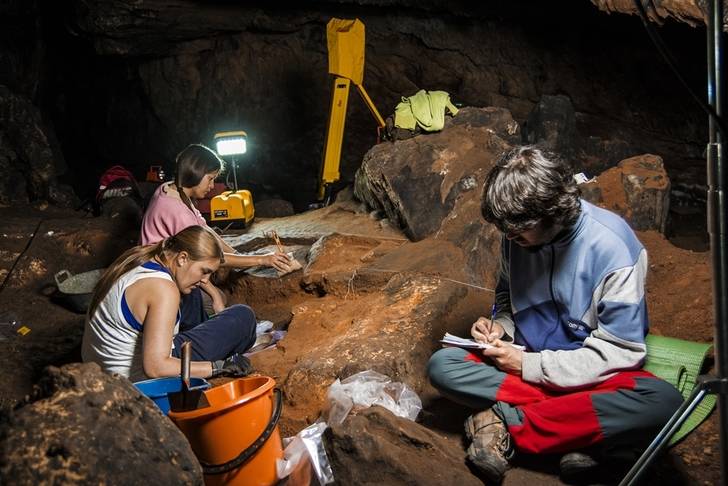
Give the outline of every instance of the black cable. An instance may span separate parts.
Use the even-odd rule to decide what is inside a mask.
[[[11,276],[19,262],[28,250],[32,243],[39,230],[41,225],[45,220],[41,219],[38,223],[34,231],[31,235],[25,247],[19,255],[15,260],[12,266],[8,272],[5,278],[0,286],[0,293],[4,290],[7,284],[9,283]]]
[[[703,110],[714,120],[725,140],[728,135],[728,129],[723,118],[716,113],[715,110],[693,91],[677,67],[677,63],[665,44],[658,32],[654,28],[650,22],[641,0],[633,0],[643,24],[648,34],[665,61],[673,72],[689,93]]]

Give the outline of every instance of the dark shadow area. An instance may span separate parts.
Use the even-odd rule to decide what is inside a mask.
[[[135,22],[124,30],[135,10],[107,24],[103,7],[93,4],[88,11],[59,2],[41,2],[35,9],[8,22],[33,25],[39,35],[34,56],[40,77],[32,98],[51,122],[68,168],[60,180],[71,185],[82,200],[93,193],[99,175],[112,164],[123,164],[141,180],[150,165],[161,165],[171,178],[174,155],[190,142],[210,143],[216,130],[245,129],[250,135],[249,164],[240,181],[255,188],[255,199],[284,198],[300,212],[314,201],[329,112],[331,77],[327,72],[325,24],[330,17],[360,18],[367,28],[365,86],[383,117],[392,114],[401,97],[413,95],[418,89],[448,90],[454,101],[465,106],[499,106],[509,109],[521,125],[542,95],[566,94],[575,106],[578,143],[594,152],[580,161],[595,173],[627,156],[648,152],[661,154],[674,185],[705,184],[701,156],[707,121],[660,59],[635,16],[606,15],[585,1],[548,3],[527,1],[481,5],[432,1],[414,6],[405,2],[381,8],[325,2],[311,8],[280,9],[259,1],[240,6],[218,1],[197,10],[194,23],[188,24],[161,10],[155,23]],[[376,143],[376,124],[354,88],[350,93],[341,162],[341,181],[351,182],[365,152]],[[704,85],[704,31],[667,20],[660,30],[686,76],[698,92]],[[17,55],[13,65],[19,66],[26,34],[16,24],[7,47]],[[234,29],[217,30],[224,7],[241,19]],[[26,89],[27,78],[6,72],[6,83]]]
[[[666,231],[666,236],[672,244],[680,248],[686,249],[698,252],[706,252],[710,250],[710,245],[709,236],[707,228],[707,219],[704,207],[688,206],[672,206],[669,214]]]

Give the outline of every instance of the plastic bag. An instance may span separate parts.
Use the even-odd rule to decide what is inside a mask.
[[[317,422],[299,432],[295,437],[284,440],[287,444],[284,450],[284,458],[276,460],[276,470],[279,480],[288,477],[287,486],[307,486],[313,484],[325,485],[333,482],[334,478],[322,440],[323,433],[328,426],[325,422]]]
[[[387,376],[371,370],[367,370],[353,375],[341,381],[337,379],[329,388],[327,395],[328,403],[328,424],[341,424],[354,407],[365,408],[374,405],[382,406],[398,416],[410,419],[414,421],[422,408],[421,400],[415,392],[406,385],[400,382],[393,382]]]
[[[256,325],[256,335],[260,335],[271,330],[273,327],[273,322],[272,322],[268,320],[261,320],[263,321],[258,321]]]

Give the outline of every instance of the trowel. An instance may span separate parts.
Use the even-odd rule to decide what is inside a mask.
[[[210,406],[205,395],[203,390],[190,388],[190,372],[191,350],[191,342],[187,341],[181,345],[181,376],[182,386],[181,391],[169,393],[168,397],[170,404],[170,410],[176,412],[190,411]]]

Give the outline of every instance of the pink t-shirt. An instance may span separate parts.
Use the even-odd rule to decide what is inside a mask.
[[[156,243],[168,237],[176,234],[189,226],[198,225],[207,226],[206,222],[199,211],[195,208],[191,209],[184,204],[176,190],[170,188],[171,181],[161,185],[155,190],[142,221],[140,244],[147,245]]]

